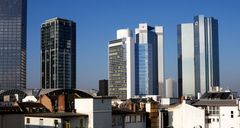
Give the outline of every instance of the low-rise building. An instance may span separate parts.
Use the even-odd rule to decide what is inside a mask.
[[[206,111],[205,116],[206,123],[205,128],[240,128],[240,119],[239,112],[240,114],[239,104],[239,100],[237,99],[236,98],[234,93],[230,92],[210,92],[212,93],[207,93],[202,96],[200,100],[192,104],[194,106]]]
[[[88,116],[84,114],[74,113],[69,113],[65,112],[63,113],[46,113],[30,114],[26,114],[25,117],[25,128],[88,128]]]
[[[199,108],[197,108],[191,105],[185,103],[185,101],[184,100],[181,104],[177,104],[173,105],[168,108],[168,123],[169,121],[168,127],[171,128],[204,128],[205,126],[205,111]],[[164,128],[166,127],[161,127]]]
[[[93,98],[76,98],[75,101],[75,109],[77,113],[80,113],[88,115],[89,119],[87,128],[111,128],[112,126],[112,111],[111,98],[105,97],[107,98],[100,97],[97,97]]]
[[[147,113],[145,112],[134,112],[127,110],[121,109],[114,107],[112,111],[112,128],[146,128],[146,119]]]
[[[0,128],[24,128],[24,114],[21,109],[16,102],[0,102]]]

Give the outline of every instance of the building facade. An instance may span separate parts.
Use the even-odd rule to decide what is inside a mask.
[[[168,108],[168,120],[169,122],[168,127],[173,128],[205,128],[205,111],[199,108],[197,108],[188,104],[184,102],[182,103],[177,105],[173,105],[173,107]]]
[[[42,24],[41,31],[41,84],[43,89],[64,88],[71,89],[75,89],[76,87],[76,23],[72,21],[64,19],[58,18],[55,18],[47,20]]]
[[[108,47],[108,74],[109,80],[108,95],[111,96],[115,96],[120,99],[125,99],[133,97],[135,94],[135,65],[134,61],[135,61],[134,57],[135,53],[134,48],[134,42],[131,31],[128,29],[121,29],[117,31],[117,39],[115,40],[110,41]]]
[[[194,42],[195,66],[195,83],[196,91],[203,93],[207,92],[213,86],[218,86],[220,85],[219,74],[219,50],[218,29],[218,20],[217,20],[212,17],[206,17],[202,15],[201,15],[194,17]]]
[[[203,94],[209,90],[212,86],[220,86],[219,73],[219,61],[218,26],[218,21],[211,17],[206,17],[202,15],[197,15],[199,16],[194,17],[194,23],[190,23],[182,24],[178,25],[178,72],[179,96],[195,96],[199,93]]]
[[[75,99],[75,109],[77,113],[79,113],[83,114],[88,115],[88,123],[86,127],[89,128],[112,128],[112,110],[111,99],[109,98],[79,98]]]
[[[27,20],[27,0],[0,0],[0,90],[18,89],[22,89],[26,88],[26,42]]]
[[[195,94],[195,81],[194,56],[194,34],[193,23],[184,23],[186,24],[181,24],[177,26],[178,42],[178,85],[179,87],[178,92],[179,96],[183,96],[181,95],[188,96],[194,96]]]
[[[106,79],[102,80],[99,80],[99,89],[98,96],[108,96],[108,80],[104,80]]]
[[[87,128],[88,124],[88,120],[89,120],[87,115],[75,113],[38,113],[36,114],[26,114],[24,118],[24,120],[25,128]]]
[[[165,86],[166,84],[165,97],[169,98],[173,98],[174,96],[174,88],[175,86],[174,85],[175,83],[173,79],[170,78],[166,79],[166,83]]]
[[[163,55],[163,27],[161,26],[157,26],[154,28],[150,26],[149,27],[147,23],[141,23],[137,29],[135,31],[136,36],[135,51],[135,72],[136,70],[135,77],[135,85],[136,92],[135,90],[136,95],[156,95],[158,94],[164,96],[164,86]]]
[[[240,110],[239,105],[239,99],[236,99],[236,93],[232,92],[208,92],[210,93],[205,93],[198,101],[192,104],[192,105],[205,111],[205,128],[227,128],[225,127],[234,128],[239,128],[240,120],[239,114]]]

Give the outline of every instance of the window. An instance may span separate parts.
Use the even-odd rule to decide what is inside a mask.
[[[70,121],[69,120],[65,120],[64,125],[64,127],[62,128],[71,128]]]
[[[137,115],[136,117],[136,121],[139,122],[143,121],[142,120],[142,119],[141,115]]]
[[[231,118],[234,118],[234,115],[232,114],[234,114],[232,110],[231,113]]]
[[[219,119],[217,119],[217,122],[219,122]]]
[[[211,118],[209,119],[207,119],[207,123],[211,123]]]
[[[114,115],[112,118],[112,126],[116,126],[116,117]]]
[[[40,119],[39,122],[39,128],[43,128],[43,123],[44,125],[43,120],[44,119]]]
[[[134,123],[136,122],[136,117],[137,116],[133,115],[131,117],[131,122]]]
[[[30,118],[27,118],[27,122],[29,125],[30,122]]]
[[[218,115],[219,113],[219,107],[215,106],[212,106],[208,108],[208,113],[211,115]]]
[[[83,119],[80,119],[80,127],[83,127]]]
[[[125,119],[125,123],[130,123],[130,116],[126,116]]]
[[[54,125],[55,127],[53,128],[58,128],[58,124],[59,126],[58,121],[59,120],[54,120]]]

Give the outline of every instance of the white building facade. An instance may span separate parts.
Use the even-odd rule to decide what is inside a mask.
[[[78,98],[80,99],[75,99],[75,108],[77,113],[80,113],[88,115],[89,120],[88,123],[88,128],[111,128],[112,126],[112,110],[111,99],[93,98]]]
[[[88,124],[88,117],[87,115],[83,115],[74,113],[41,113],[39,114],[29,114],[25,115],[25,119],[24,124],[25,124],[25,128],[87,128]]]
[[[234,99],[232,100],[208,100],[210,101],[201,100],[193,104],[195,106],[206,111],[206,113],[205,117],[206,123],[205,127],[208,128],[240,128],[240,118],[239,113],[240,113],[239,109],[238,100]]]
[[[121,99],[128,99],[135,96],[135,56],[134,39],[133,39],[131,30],[127,29],[120,29],[118,30],[117,31],[117,39],[115,40],[110,41],[108,47],[108,72],[109,86],[108,91],[109,96],[115,96]]]
[[[205,111],[201,109],[197,108],[183,102],[183,103],[169,108],[168,110],[169,122],[169,127],[174,128],[205,128]]]

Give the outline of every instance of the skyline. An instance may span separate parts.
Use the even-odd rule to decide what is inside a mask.
[[[238,49],[240,45],[236,43],[239,42],[240,38],[237,34],[240,29],[240,25],[236,24],[240,21],[240,17],[236,15],[240,10],[238,6],[240,2],[236,1],[228,2],[218,2],[217,6],[214,1],[188,2],[189,5],[184,5],[187,3],[178,1],[173,4],[170,2],[139,3],[135,0],[128,2],[125,0],[114,2],[106,0],[106,3],[92,0],[87,2],[83,1],[71,0],[71,2],[64,0],[55,0],[49,1],[45,0],[37,1],[29,0],[28,3],[27,48],[27,88],[40,88],[40,25],[46,20],[55,17],[66,18],[75,21],[77,25],[77,89],[98,89],[98,80],[103,79],[107,79],[107,51],[108,41],[115,39],[115,33],[117,29],[128,28],[132,29],[136,28],[139,23],[147,23],[152,26],[163,25],[164,29],[165,61],[165,73],[166,79],[170,77],[177,81],[177,24],[184,23],[188,23],[192,21],[192,17],[201,14],[210,17],[215,17],[219,22],[219,50],[221,87],[228,87],[238,92],[237,87],[240,82],[238,78],[240,74],[240,70],[238,66],[240,62],[235,60],[234,58],[238,59],[240,53]],[[153,8],[142,9],[142,5]],[[114,6],[116,5],[123,5],[118,8]],[[45,6],[46,2],[49,6]],[[58,4],[58,7],[53,6]],[[127,4],[120,4],[125,2]],[[184,9],[181,10],[182,5]],[[44,6],[44,10],[41,8]],[[172,11],[173,7],[175,11]]]

